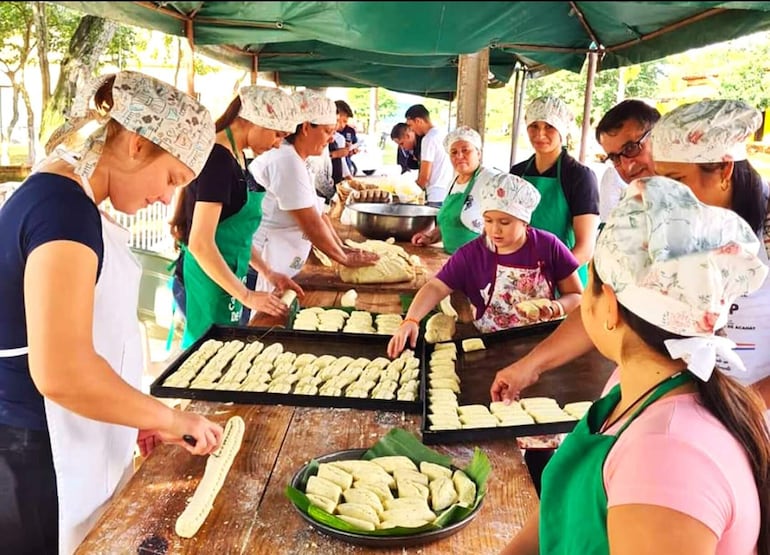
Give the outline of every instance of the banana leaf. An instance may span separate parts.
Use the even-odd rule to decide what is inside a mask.
[[[362,530],[310,503],[304,492],[290,485],[286,487],[285,493],[298,509],[317,522],[344,532],[373,536],[398,536],[411,535],[438,529],[460,521],[466,518],[479,506],[486,494],[487,488],[486,483],[491,470],[491,465],[485,453],[476,446],[471,462],[464,468],[460,468],[477,484],[477,494],[474,504],[469,507],[463,507],[458,504],[453,505],[441,512],[433,522],[418,528],[406,528],[400,527],[371,531]],[[448,467],[454,468],[450,457],[441,454],[427,447],[413,434],[400,428],[394,428],[361,457],[367,460],[380,456],[399,455],[406,456],[418,465],[424,461]],[[304,489],[310,476],[317,474],[319,462],[314,459],[308,463],[297,484]]]

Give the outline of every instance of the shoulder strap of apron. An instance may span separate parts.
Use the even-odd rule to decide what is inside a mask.
[[[620,436],[626,429],[636,418],[644,410],[653,403],[669,392],[691,380],[692,374],[685,370],[677,373],[671,376],[658,386],[655,390],[636,411],[633,412],[617,433],[616,436]]]
[[[481,170],[481,164],[476,170],[475,170],[464,191],[463,195],[463,202],[465,202],[473,188],[476,180]]]
[[[232,132],[229,126],[225,128],[225,133],[231,146],[233,154],[236,159],[241,170],[244,170],[245,163],[242,162],[241,154],[236,146]]]

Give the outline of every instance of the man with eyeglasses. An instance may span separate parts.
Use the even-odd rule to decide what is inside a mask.
[[[630,99],[621,102],[608,111],[596,126],[596,139],[606,153],[605,159],[613,165],[605,171],[600,184],[600,221],[604,222],[612,209],[617,204],[623,191],[629,182],[637,178],[654,175],[652,155],[648,139],[653,126],[660,117],[660,113],[653,107],[640,100]]]

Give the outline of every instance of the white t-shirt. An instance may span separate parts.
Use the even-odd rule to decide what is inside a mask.
[[[338,149],[346,147],[346,138],[340,132],[334,132],[333,138],[335,145]],[[347,177],[352,176],[350,169],[347,162],[347,158],[341,158],[342,164],[341,163],[342,176],[343,179]]]
[[[600,222],[606,222],[612,209],[617,205],[623,192],[628,184],[622,179],[617,171],[614,167],[610,166],[604,172],[600,183],[599,202]]]
[[[454,170],[448,155],[443,145],[445,134],[441,132],[438,128],[432,127],[422,139],[420,157],[420,161],[431,162],[431,172],[426,187],[426,196],[428,202],[442,202],[446,196],[454,176]]]
[[[293,145],[284,142],[278,149],[273,149],[257,157],[249,166],[249,170],[266,191],[262,206],[263,216],[262,221],[254,236],[253,245],[261,250],[268,233],[276,231],[301,231],[295,219],[288,211],[318,206],[320,198],[317,194],[306,164],[297,153]]]

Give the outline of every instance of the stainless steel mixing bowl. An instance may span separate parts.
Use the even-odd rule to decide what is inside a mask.
[[[375,203],[352,203],[347,207],[351,210],[353,225],[362,235],[370,239],[377,239],[384,240],[393,236],[398,242],[409,242],[414,234],[428,228],[434,223],[438,208],[423,205]]]

